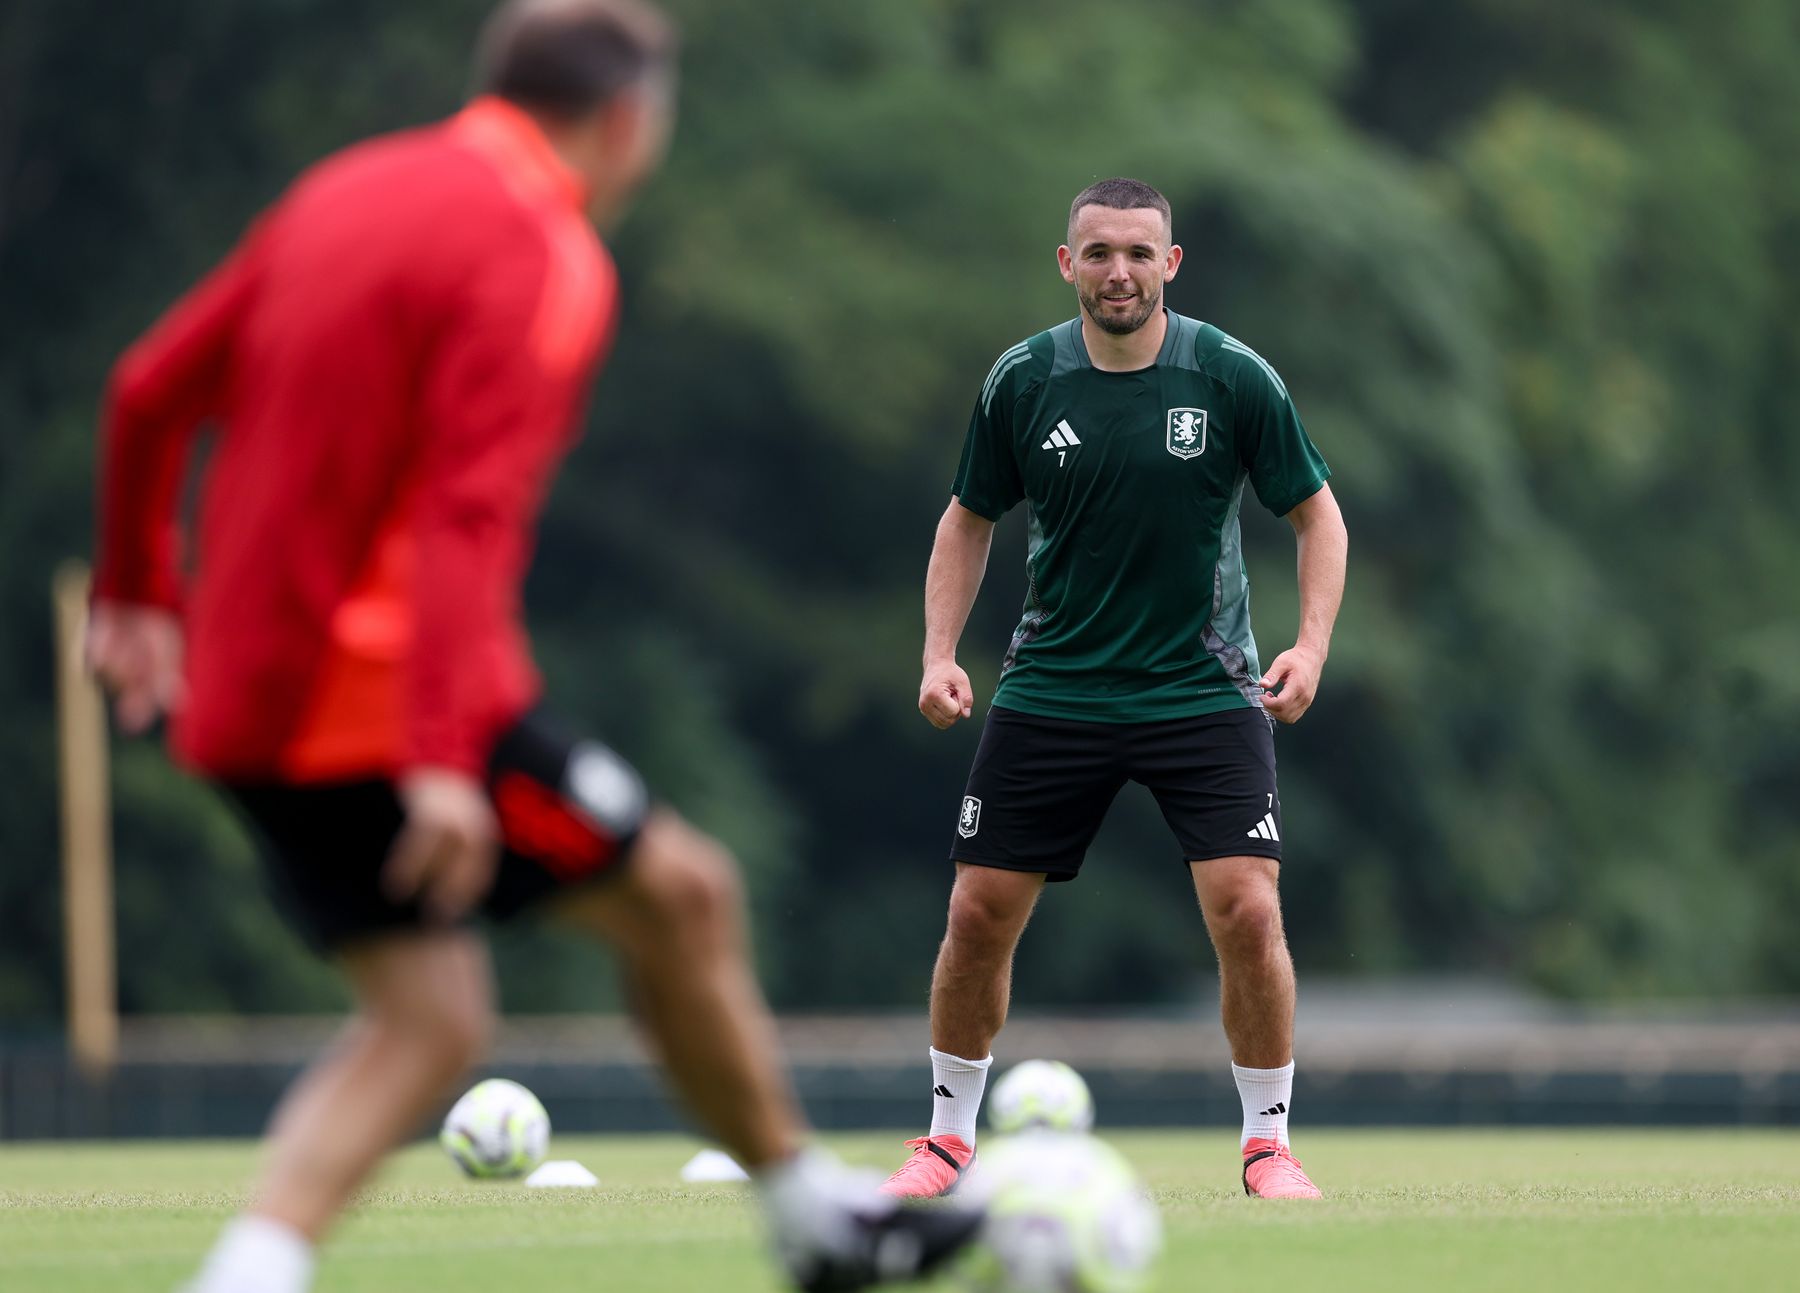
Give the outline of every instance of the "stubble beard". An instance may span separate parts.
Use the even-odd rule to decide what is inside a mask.
[[[1153,296],[1144,300],[1139,309],[1124,317],[1108,316],[1105,312],[1105,304],[1099,293],[1077,292],[1084,312],[1101,330],[1113,335],[1128,335],[1141,329],[1162,305],[1162,293],[1160,287]]]

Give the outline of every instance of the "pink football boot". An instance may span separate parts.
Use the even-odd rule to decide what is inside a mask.
[[[925,1136],[904,1143],[915,1152],[880,1188],[889,1195],[906,1198],[928,1198],[946,1195],[954,1190],[974,1159],[974,1148],[957,1135]]]
[[[1321,1192],[1308,1177],[1298,1160],[1292,1155],[1288,1147],[1270,1139],[1252,1138],[1243,1147],[1243,1187],[1248,1196],[1275,1199],[1316,1199],[1322,1197]]]

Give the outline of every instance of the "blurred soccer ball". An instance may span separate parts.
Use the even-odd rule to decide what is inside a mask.
[[[1090,1129],[1094,1120],[1093,1100],[1085,1081],[1073,1068],[1058,1060],[1029,1060],[1010,1069],[998,1080],[989,1098],[989,1121],[995,1130],[1009,1135],[1034,1128],[1080,1132]]]
[[[1087,1135],[1036,1131],[1003,1140],[984,1152],[967,1188],[989,1210],[982,1234],[962,1267],[967,1286],[979,1293],[1136,1293],[1146,1286],[1162,1248],[1161,1224],[1156,1209],[1128,1164],[1116,1151]]]
[[[440,1134],[440,1144],[468,1176],[485,1179],[508,1178],[524,1175],[537,1166],[545,1157],[550,1131],[549,1115],[537,1097],[524,1086],[506,1079],[483,1080],[463,1095],[449,1111]]]

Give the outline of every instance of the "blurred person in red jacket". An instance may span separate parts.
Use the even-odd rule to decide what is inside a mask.
[[[676,38],[658,13],[630,0],[513,0],[490,19],[478,54],[480,94],[448,122],[369,140],[314,165],[249,231],[234,252],[122,357],[105,408],[99,558],[88,651],[127,731],[169,715],[175,757],[222,788],[255,826],[288,915],[349,977],[358,1011],[342,1037],[287,1093],[268,1134],[268,1159],[250,1209],[227,1227],[193,1287],[199,1293],[300,1293],[310,1285],[316,1242],[381,1159],[435,1111],[487,1049],[495,1014],[486,942],[468,922],[542,906],[618,949],[643,1023],[689,1109],[756,1176],[787,1270],[803,1288],[852,1288],[929,1269],[968,1237],[974,1215],[901,1209],[811,1148],[747,954],[737,868],[721,847],[652,802],[636,770],[602,743],[565,736],[542,712],[519,605],[537,514],[618,322],[617,272],[588,219],[607,224],[661,160],[671,124]],[[204,422],[220,428],[201,499],[193,576],[183,588],[179,503],[195,433]]]

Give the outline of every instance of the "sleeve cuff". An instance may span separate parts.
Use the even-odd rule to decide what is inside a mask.
[[[177,580],[168,578],[128,581],[117,576],[111,568],[103,567],[93,575],[91,600],[127,605],[157,608],[178,614],[183,604],[182,590]]]
[[[1297,506],[1319,492],[1330,478],[1331,474],[1328,468],[1312,479],[1310,483],[1286,496],[1279,504],[1269,504],[1269,509],[1276,517],[1284,517]]]
[[[1006,509],[997,508],[978,499],[973,499],[960,495],[955,495],[956,502],[965,509],[992,522],[998,522],[1003,516]]]

